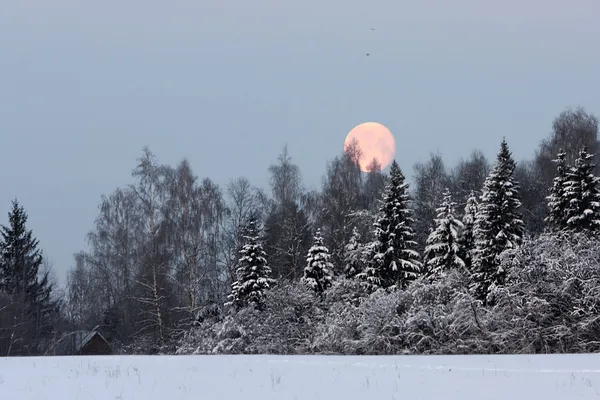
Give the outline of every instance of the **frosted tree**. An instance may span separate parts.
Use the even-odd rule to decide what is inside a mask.
[[[320,230],[317,230],[314,240],[313,246],[309,249],[307,257],[307,265],[304,270],[304,274],[302,280],[306,285],[317,293],[321,294],[332,285],[332,277],[333,265],[330,261],[331,256],[330,256],[328,248],[323,245],[323,239]]]
[[[413,239],[414,235],[412,227],[413,221],[409,206],[408,185],[405,181],[405,178],[397,163],[393,161],[389,175],[389,182],[383,195],[383,199],[378,218],[374,225],[375,229],[375,240],[369,247],[369,251],[372,255],[365,272],[359,275],[365,279],[370,289],[404,287],[412,280],[416,278],[421,271],[421,265],[419,254],[415,249],[417,245]]]
[[[568,199],[565,195],[565,183],[567,180],[568,167],[566,165],[566,154],[561,148],[556,159],[552,161],[556,162],[556,170],[549,196],[546,197],[548,204],[549,213],[545,220],[550,230],[555,231],[559,231],[567,227],[567,214],[566,210],[568,206]]]
[[[365,262],[365,249],[361,242],[361,236],[356,227],[354,227],[349,242],[345,245],[344,260],[345,263],[344,270],[346,277],[350,278],[354,277],[363,271]]]
[[[472,260],[475,247],[475,243],[474,230],[476,217],[478,209],[478,205],[477,198],[474,191],[471,191],[467,199],[462,220],[463,228],[459,239],[460,247],[460,258],[464,261],[466,270],[470,273],[472,272]]]
[[[595,164],[591,162],[594,156],[587,152],[587,148],[584,146],[575,162],[575,166],[571,168],[567,174],[564,186],[564,200],[566,204],[566,225],[569,230],[596,232],[600,229],[600,205],[599,178],[594,175]]]
[[[270,278],[271,270],[267,263],[266,254],[259,240],[259,232],[256,219],[251,217],[245,230],[243,238],[245,243],[240,252],[241,256],[236,271],[237,280],[232,285],[232,290],[229,296],[226,305],[232,305],[238,308],[242,308],[250,304],[256,305],[259,309],[262,307],[265,293],[270,287],[274,280]]]
[[[455,208],[456,204],[452,201],[450,191],[446,188],[443,193],[443,201],[441,206],[436,209],[437,217],[434,221],[435,227],[426,240],[426,246],[424,256],[426,275],[431,279],[437,278],[452,270],[464,270],[466,264],[460,255],[459,235],[463,227],[462,222],[455,218]]]
[[[509,150],[507,143],[504,139],[494,167],[486,179],[475,223],[475,241],[473,287],[476,297],[485,302],[490,288],[494,285],[500,285],[504,283],[506,271],[499,267],[499,256],[503,251],[517,247],[522,243],[524,232],[524,225],[519,212],[521,205],[518,192],[519,187],[514,178],[515,163]]]

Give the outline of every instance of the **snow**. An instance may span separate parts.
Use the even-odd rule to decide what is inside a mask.
[[[0,358],[0,398],[28,400],[104,399],[137,400],[170,399],[230,399],[243,398],[248,400],[325,399],[408,399],[437,400],[526,399],[563,400],[587,399],[600,397],[600,354],[583,355],[503,356],[238,356],[132,356],[96,357],[52,357]]]

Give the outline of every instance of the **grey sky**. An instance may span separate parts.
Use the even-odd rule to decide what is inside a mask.
[[[308,186],[318,186],[327,161],[340,152],[347,132],[358,123],[373,120],[387,125],[397,138],[397,160],[409,176],[414,162],[426,159],[430,151],[440,150],[450,164],[476,147],[493,157],[504,135],[518,160],[530,156],[540,139],[549,133],[552,121],[566,106],[584,106],[589,112],[600,113],[600,54],[597,50],[600,37],[600,4],[598,0],[408,1],[305,0],[301,1],[246,0],[111,0],[94,2],[77,0],[0,0],[0,223],[5,223],[11,200],[17,196],[29,213],[30,223],[61,279],[72,264],[71,254],[85,247],[84,236],[92,227],[101,195],[132,181],[129,174],[146,143],[164,163],[173,164],[187,156],[197,174],[224,185],[229,178],[244,175],[258,185],[265,186],[268,165],[274,161],[285,141]]]

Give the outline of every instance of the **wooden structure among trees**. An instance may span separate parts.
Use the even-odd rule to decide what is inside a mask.
[[[76,331],[65,334],[55,345],[53,351],[55,355],[109,355],[113,353],[110,345],[106,339],[100,333],[95,330],[90,331]]]

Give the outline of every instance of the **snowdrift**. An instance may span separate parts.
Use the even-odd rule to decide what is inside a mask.
[[[137,400],[168,399],[246,399],[250,400],[355,399],[414,399],[433,400],[530,399],[559,400],[591,399],[600,396],[600,354],[585,355],[511,356],[221,356],[144,356],[0,358],[0,398],[28,400],[102,399]]]

